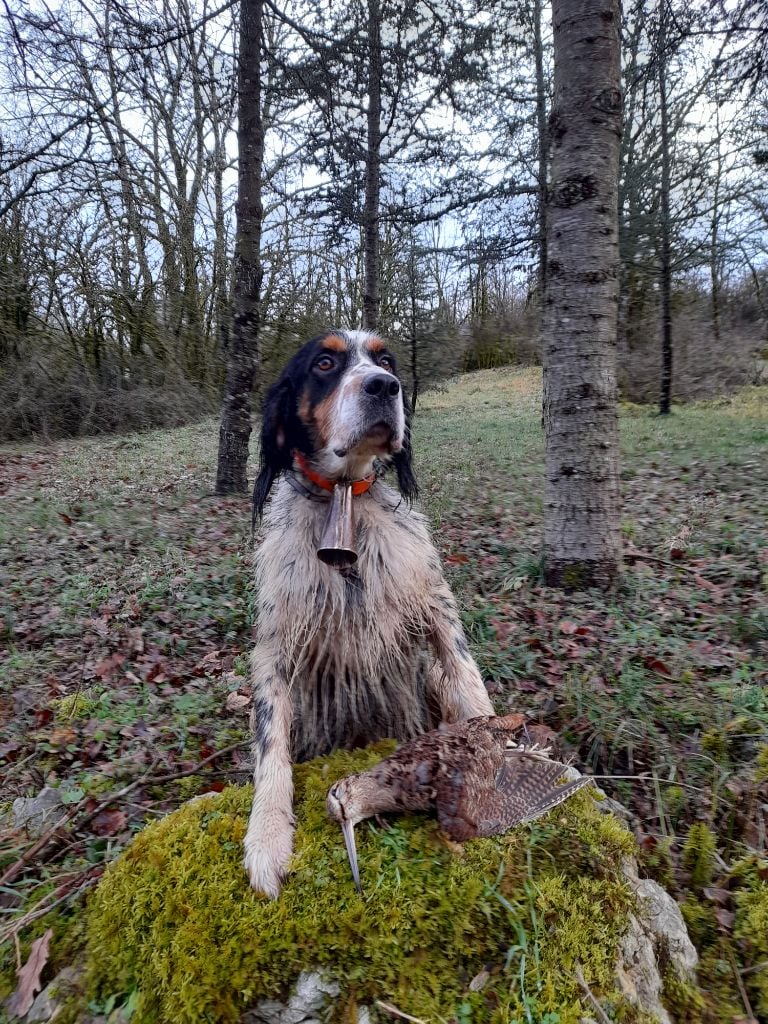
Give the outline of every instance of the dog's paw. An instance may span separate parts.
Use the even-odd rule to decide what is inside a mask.
[[[293,850],[293,828],[290,819],[281,814],[267,814],[251,820],[244,842],[245,853],[244,866],[249,878],[251,887],[273,899],[279,896],[283,881],[287,873]]]

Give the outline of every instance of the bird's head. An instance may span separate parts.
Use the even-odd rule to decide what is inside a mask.
[[[374,783],[364,774],[348,776],[335,783],[328,792],[326,803],[329,816],[341,825],[351,869],[358,892],[362,892],[356,850],[354,830],[355,825],[376,811]]]

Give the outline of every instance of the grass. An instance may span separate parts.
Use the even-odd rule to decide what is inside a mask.
[[[499,710],[523,709],[561,735],[570,753],[596,774],[616,776],[605,785],[626,805],[648,864],[682,900],[691,892],[683,850],[692,823],[704,823],[715,837],[716,873],[726,889],[729,864],[765,850],[764,807],[768,784],[755,768],[768,743],[768,557],[765,540],[768,482],[768,389],[752,388],[730,398],[677,408],[663,419],[636,405],[621,410],[623,530],[627,550],[645,556],[629,559],[619,593],[564,595],[539,585],[543,465],[539,370],[500,369],[473,373],[421,399],[415,426],[416,459],[423,497],[452,584],[459,595],[468,635]],[[150,778],[187,772],[182,779],[136,786],[119,815],[94,832],[93,823],[73,833],[68,846],[17,879],[2,927],[21,919],[40,895],[112,858],[148,817],[159,817],[187,797],[247,777],[247,750],[229,749],[246,738],[247,711],[227,701],[237,691],[247,695],[245,656],[252,641],[249,578],[250,519],[247,499],[212,497],[218,426],[208,421],[189,427],[125,437],[0,448],[0,769],[4,776],[2,801],[36,793],[45,782],[62,787],[85,815],[102,794]],[[17,859],[26,840],[6,830],[0,837],[0,873]],[[7,945],[4,966],[12,969],[13,953]]]

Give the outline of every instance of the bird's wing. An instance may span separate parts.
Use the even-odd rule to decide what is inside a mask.
[[[503,764],[496,774],[493,787],[488,787],[484,801],[487,811],[481,814],[478,826],[478,834],[486,836],[501,833],[518,824],[534,820],[564,801],[580,789],[592,783],[591,777],[583,777],[571,782],[559,783],[566,770],[566,765],[550,759],[545,752],[534,749],[518,748],[506,752]]]
[[[521,823],[531,822],[542,816],[550,810],[562,803],[579,790],[593,784],[593,780],[588,776],[583,776],[573,781],[559,786],[528,811],[525,817],[521,819]]]

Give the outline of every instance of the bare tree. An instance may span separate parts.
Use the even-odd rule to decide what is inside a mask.
[[[617,202],[622,100],[620,81],[618,1],[610,0],[554,0],[553,9],[555,76],[550,131],[552,162],[547,226],[549,267],[543,324],[544,348],[544,416],[546,447],[544,550],[546,583],[567,588],[610,587],[616,582],[621,562],[619,507],[616,360],[618,292],[618,221]]]
[[[262,283],[261,244],[263,207],[262,196],[262,180],[264,157],[264,132],[262,118],[261,75],[263,28],[263,0],[241,0],[238,70],[238,188],[232,330],[226,355],[227,365],[225,391],[220,424],[216,492],[222,494],[247,492],[248,486],[246,471],[251,424],[252,391],[258,365]]]

